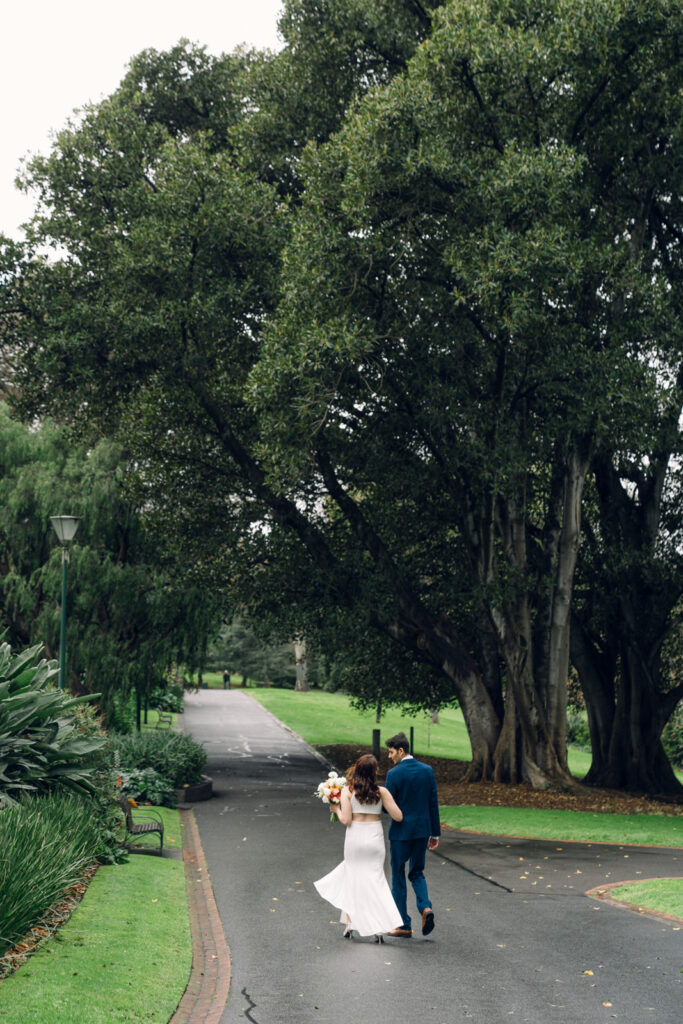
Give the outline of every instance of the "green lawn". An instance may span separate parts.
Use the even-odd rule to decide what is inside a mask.
[[[248,692],[310,744],[324,746],[342,743],[371,744],[373,729],[380,728],[380,743],[401,730],[410,736],[410,726],[414,727],[414,747],[416,755],[444,757],[467,761],[471,760],[471,747],[461,710],[449,708],[440,712],[438,725],[430,724],[428,715],[404,716],[399,709],[390,709],[383,715],[380,725],[376,724],[374,711],[363,712],[352,709],[348,696],[318,690],[302,693],[281,689],[257,688]],[[570,746],[569,753],[570,770],[578,777],[583,777],[590,766],[590,754]]]
[[[610,893],[611,898],[648,909],[672,915],[683,920],[683,877],[673,879],[660,879],[624,885],[614,889]]]
[[[441,822],[459,830],[562,841],[600,842],[624,844],[683,847],[683,816],[644,814],[623,815],[604,812],[583,812],[571,810],[541,810],[529,808],[476,806],[441,807]]]
[[[69,920],[50,941],[20,969],[0,983],[0,1020],[5,1024],[54,1024],[58,1021],[79,1024],[167,1024],[180,999],[189,979],[192,955],[183,861],[135,854],[124,864],[99,868],[84,897]],[[180,846],[179,812],[159,807],[169,828],[169,847]]]
[[[378,727],[374,711],[361,712],[353,709],[347,696],[318,690],[302,693],[276,688],[249,689],[250,694],[309,743],[313,745],[327,745],[348,743],[372,745],[373,730],[379,727],[381,744],[400,730],[410,736],[410,726],[414,727],[414,742],[416,754],[455,758],[466,761],[471,759],[471,747],[461,712],[452,708],[440,712],[440,725],[430,725],[427,714],[408,717],[402,715],[400,709],[389,709],[383,716]]]

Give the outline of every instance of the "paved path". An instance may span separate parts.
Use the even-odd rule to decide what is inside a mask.
[[[595,886],[638,878],[683,875],[683,851],[538,842],[450,833],[427,861],[427,878],[436,913],[436,930],[426,939],[343,942],[336,912],[317,896],[312,883],[342,858],[343,832],[311,794],[326,770],[313,751],[243,692],[206,690],[187,698],[183,728],[206,746],[216,797],[193,808],[231,958],[230,993],[219,1024],[383,1024],[399,1018],[404,1024],[470,1022],[477,1024],[523,1021],[533,1024],[644,1024],[679,1024],[683,1002],[683,929],[606,905],[583,894]]]

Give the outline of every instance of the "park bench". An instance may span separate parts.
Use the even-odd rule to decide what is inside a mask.
[[[158,719],[155,728],[171,727],[173,723],[173,717],[171,712],[158,710]]]
[[[164,826],[160,816],[152,810],[149,814],[138,819],[133,819],[130,803],[128,797],[119,794],[118,801],[124,813],[125,817],[126,836],[137,836],[158,833],[160,841],[159,856],[163,855],[163,848]]]

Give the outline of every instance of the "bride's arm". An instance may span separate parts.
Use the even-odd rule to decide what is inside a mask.
[[[396,803],[391,793],[385,787],[381,786],[379,787],[382,803],[384,808],[389,814],[394,821],[403,821],[403,813]]]
[[[331,805],[331,809],[335,811],[340,822],[348,827],[352,820],[351,797],[349,787],[345,786],[342,790],[340,800],[340,804],[336,805]]]

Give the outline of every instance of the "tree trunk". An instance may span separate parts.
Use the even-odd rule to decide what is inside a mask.
[[[589,463],[588,455],[574,446],[560,454],[556,472],[556,499],[548,514],[541,573],[546,609],[533,609],[526,589],[516,597],[490,609],[506,674],[505,714],[499,739],[494,752],[494,779],[501,781],[527,781],[537,788],[555,786],[574,788],[578,785],[568,770],[566,746],[566,695],[569,666],[570,612],[574,576],[579,543],[581,498]],[[512,497],[498,503],[497,523],[506,564],[521,578],[530,570],[527,535],[526,495],[522,486],[518,498]],[[478,560],[480,570],[487,571],[483,582],[490,583],[497,579],[498,568],[491,555],[486,561]]]
[[[310,688],[308,680],[308,671],[309,665],[308,661],[305,641],[297,638],[294,642],[296,673],[295,692],[308,692]]]
[[[670,612],[678,597],[678,590],[661,570],[656,548],[660,519],[664,473],[669,455],[651,460],[648,474],[635,475],[631,488],[624,484],[621,473],[606,454],[593,460],[599,507],[599,537],[594,542],[599,556],[596,561],[603,573],[608,572],[611,601],[607,603],[608,613],[596,619],[590,600],[573,614],[572,657],[587,702],[593,759],[585,783],[607,788],[671,795],[683,793],[661,743],[661,733],[683,691],[683,685],[669,690],[670,683],[662,678],[661,645],[670,627]]]
[[[591,735],[594,751],[591,767],[585,779],[585,783],[605,788],[669,795],[680,795],[683,791],[661,743],[661,733],[673,707],[673,695],[660,695],[650,686],[643,685],[643,667],[637,654],[634,650],[622,649],[614,689],[614,704],[612,715],[595,716],[591,726]],[[584,678],[580,672],[583,686]]]
[[[590,784],[604,772],[608,761],[615,716],[614,687],[618,659],[616,653],[607,646],[598,649],[593,643],[578,615],[573,612],[570,649],[572,662],[577,672],[586,704],[592,751],[592,765],[583,782]]]
[[[566,742],[567,682],[569,671],[571,609],[573,586],[580,539],[582,498],[584,485],[589,466],[589,452],[581,453],[574,447],[568,454],[565,465],[562,526],[559,541],[553,596],[549,643],[548,675],[546,700],[551,742],[564,771],[568,772]]]
[[[477,666],[448,621],[442,617],[438,622],[421,606],[416,603],[409,618],[402,616],[390,619],[374,616],[373,624],[382,629],[397,642],[410,649],[421,659],[429,662],[448,679],[459,702],[465,721],[472,748],[472,760],[467,778],[472,781],[492,777],[492,754],[498,740],[500,721]]]
[[[136,706],[136,729],[139,733],[141,730],[141,718],[142,700],[142,696],[139,688],[136,684],[135,688]]]

